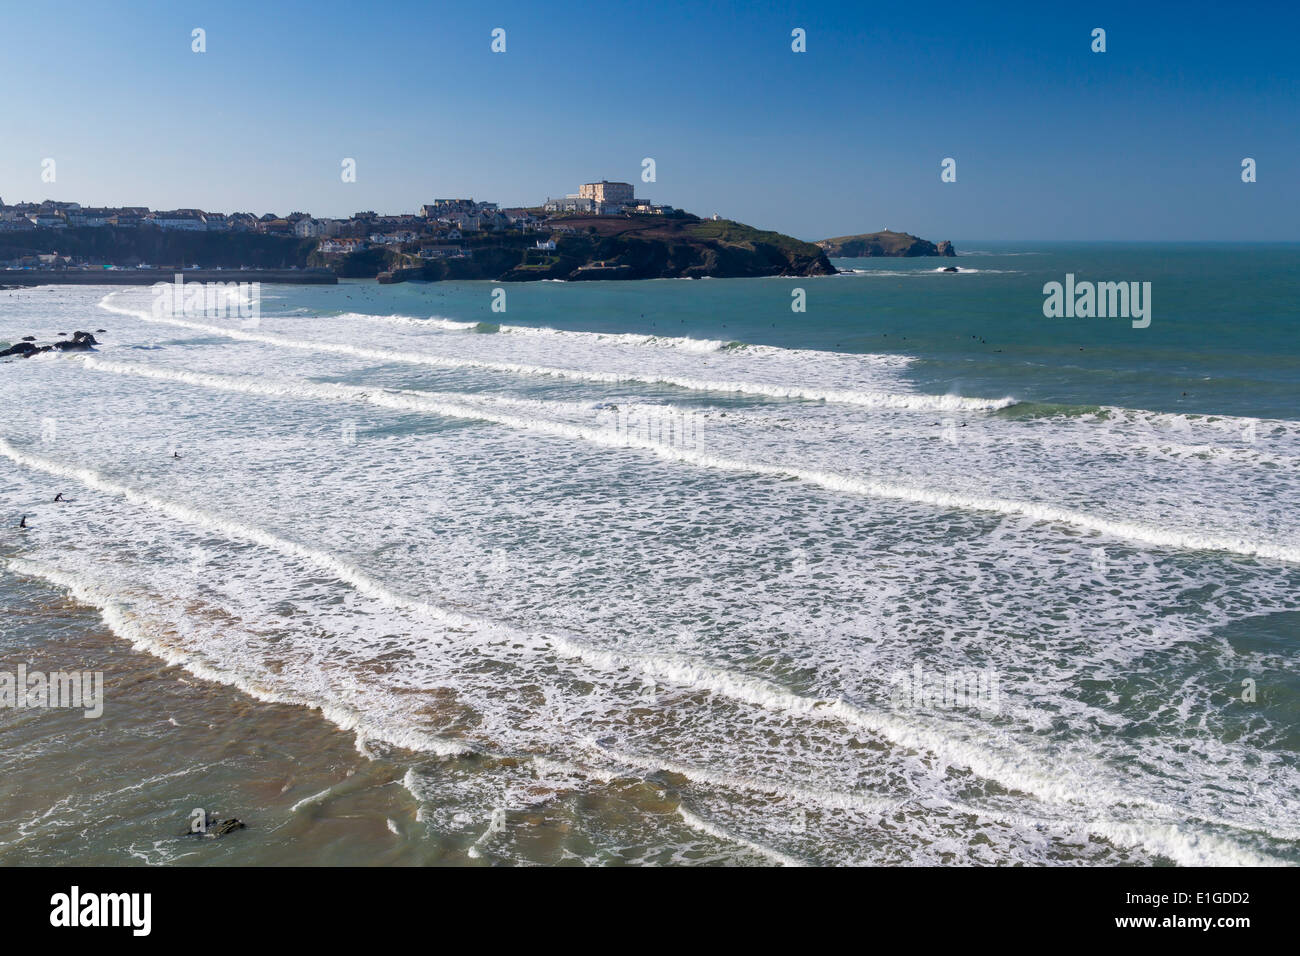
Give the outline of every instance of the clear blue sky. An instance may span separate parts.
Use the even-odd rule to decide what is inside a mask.
[[[814,239],[887,227],[937,239],[1300,239],[1300,107],[1297,5],[1019,4],[584,3],[276,2],[6,2],[1,17],[0,195],[8,202],[50,198],[102,203],[326,215],[411,211],[432,198],[469,196],[512,204],[536,203],[598,178],[632,181],[649,199]],[[1239,163],[1247,155],[1258,161],[1258,183],[1242,184]],[[658,182],[640,184],[641,159],[656,159]],[[357,159],[357,183],[339,181],[342,158]],[[1090,52],[1092,28],[1107,29],[1107,53]],[[957,159],[957,183],[940,182],[942,158]],[[490,30],[506,29],[507,53],[490,52]],[[190,52],[194,27],[207,30],[207,53]],[[790,51],[794,27],[807,30],[807,53]],[[57,182],[41,183],[41,160],[57,161]]]

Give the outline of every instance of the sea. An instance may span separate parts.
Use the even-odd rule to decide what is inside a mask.
[[[838,276],[597,282],[265,285],[186,306],[147,287],[56,285],[0,291],[0,344],[90,330],[100,345],[0,364],[0,865],[1296,865],[1300,853],[1300,245],[965,242],[957,258],[835,260]],[[1149,326],[1122,318],[1045,316],[1045,284],[1149,282]],[[100,674],[99,706],[34,699],[18,677]],[[219,837],[208,824],[230,818],[245,826]]]

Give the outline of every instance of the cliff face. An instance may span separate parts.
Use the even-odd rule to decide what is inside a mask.
[[[487,234],[460,243],[472,253],[469,258],[441,259],[422,264],[409,255],[390,254],[388,264],[396,279],[485,279],[499,281],[620,279],[791,276],[829,275],[835,272],[821,248],[784,235],[725,220],[701,220],[690,216],[672,217],[650,216],[629,217],[571,216],[558,221],[573,232],[557,234],[555,251],[535,249],[536,235]],[[341,269],[352,269],[354,264],[343,263]]]
[[[455,244],[470,252],[467,257],[427,260],[418,258],[419,242],[402,247],[373,247],[347,256],[325,256],[317,250],[317,240],[241,233],[195,233],[109,227],[58,230],[40,229],[0,236],[0,260],[54,251],[125,266],[143,262],[170,269],[199,264],[206,268],[326,269],[343,278],[369,278],[391,273],[398,279],[479,279],[499,281],[790,276],[832,275],[835,271],[822,248],[785,235],[726,220],[704,220],[683,214],[668,216],[567,216],[554,222],[567,231],[473,233]],[[555,250],[536,249],[537,239],[556,237]]]
[[[887,231],[826,239],[816,243],[828,256],[846,258],[891,256],[896,257],[940,256],[953,257],[957,254],[951,243],[946,240],[937,244],[905,233]]]

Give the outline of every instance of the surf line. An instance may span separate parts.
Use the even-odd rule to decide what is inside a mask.
[[[984,411],[1001,409],[1016,404],[1014,398],[988,399],[961,396],[861,391],[849,389],[817,389],[752,382],[721,382],[670,376],[647,376],[630,373],[589,371],[464,358],[454,358],[423,352],[411,352],[355,346],[344,343],[312,342],[239,329],[208,325],[174,317],[154,316],[139,310],[120,308],[109,301],[115,293],[109,293],[98,305],[103,309],[151,323],[164,324],[234,339],[286,348],[349,356],[383,362],[396,362],[447,368],[475,368],[518,375],[549,376],[606,384],[665,384],[695,391],[710,391],[761,395],[765,397],[822,401],[886,409],[930,411]]]
[[[446,417],[486,421],[525,431],[584,441],[609,447],[632,447],[651,452],[662,458],[717,470],[790,478],[830,490],[954,510],[986,511],[1038,521],[1052,522],[1158,547],[1225,552],[1245,556],[1300,563],[1300,547],[1184,532],[1169,532],[1135,523],[1091,515],[1051,505],[982,496],[969,496],[791,466],[718,457],[693,448],[682,448],[608,428],[596,428],[497,412],[408,390],[395,393],[379,389],[297,380],[280,383],[264,378],[169,370],[89,357],[82,362],[89,369],[271,397],[302,398],[365,403],[394,410],[430,413]]]
[[[136,649],[150,654],[173,666],[178,666],[199,678],[234,688],[255,699],[275,703],[318,709],[326,719],[342,730],[353,732],[361,739],[377,740],[396,746],[443,756],[466,755],[477,751],[468,745],[417,731],[412,734],[393,734],[375,725],[362,713],[347,705],[328,700],[313,699],[282,690],[272,690],[237,673],[211,665],[200,658],[173,645],[152,639],[139,624],[137,615],[130,612],[113,596],[75,576],[29,559],[9,558],[6,564],[11,572],[44,580],[68,591],[74,600],[97,611],[108,628]]]
[[[686,825],[718,840],[737,844],[781,866],[790,867],[802,867],[806,865],[803,861],[775,849],[741,836],[690,811],[680,803],[676,808],[679,816]]]
[[[790,354],[814,360],[825,358],[836,360],[848,359],[862,362],[875,369],[904,369],[915,363],[916,357],[889,353],[845,353],[748,343],[739,341],[650,334],[568,330],[547,326],[520,326],[477,321],[460,321],[438,316],[423,318],[397,314],[387,315],[347,312],[331,316],[338,319],[365,321],[402,327],[432,329],[442,332],[461,332],[493,330],[501,334],[560,340],[586,341],[633,347],[651,347],[701,355],[737,349],[750,354]]]
[[[925,806],[941,805],[955,814],[975,815],[985,819],[1014,826],[1047,828],[1096,834],[1122,845],[1139,846],[1155,854],[1166,856],[1183,865],[1211,865],[1215,863],[1230,863],[1238,865],[1282,865],[1275,858],[1250,852],[1227,840],[1203,833],[1190,833],[1160,821],[1104,819],[1097,816],[1053,818],[1010,812],[930,795],[924,799]],[[685,777],[694,782],[725,789],[740,789],[840,810],[864,813],[877,817],[896,812],[913,802],[913,810],[924,811],[914,797],[868,797],[846,792],[804,788],[780,782],[747,778],[696,767],[674,761],[613,750],[593,740],[582,742],[589,751],[621,764],[647,771],[663,770]],[[1207,822],[1223,822],[1197,816]],[[605,777],[612,780],[614,774],[606,772]]]
[[[595,669],[608,672],[634,672],[781,714],[793,714],[812,719],[826,719],[872,732],[902,748],[925,751],[949,765],[965,767],[977,775],[1057,805],[1142,804],[1176,820],[1192,817],[1239,828],[1241,824],[1221,820],[1138,796],[1113,791],[1091,779],[1078,787],[1065,782],[1061,772],[1032,768],[1033,754],[1016,747],[1012,754],[998,754],[984,743],[955,741],[950,728],[928,726],[868,710],[839,698],[823,699],[806,697],[769,681],[720,669],[692,660],[640,653],[603,650],[562,634],[532,635],[508,626],[451,611],[394,592],[340,558],[279,537],[271,533],[112,482],[92,470],[52,461],[19,450],[0,438],[0,454],[23,466],[80,482],[93,489],[159,510],[181,523],[199,526],[229,538],[240,538],[311,563],[360,592],[391,607],[412,610],[461,627],[482,627],[532,650],[545,645],[561,658],[577,658]]]
[[[398,594],[349,563],[333,555],[279,536],[259,528],[210,514],[200,509],[124,485],[105,478],[91,469],[61,463],[21,451],[4,439],[0,439],[0,454],[23,466],[80,482],[91,489],[124,498],[133,503],[149,507],[185,524],[201,527],[230,538],[241,539],[300,560],[312,565],[386,605],[415,611],[450,628],[492,628],[504,638],[515,641],[524,640],[526,635],[506,626],[443,608]]]

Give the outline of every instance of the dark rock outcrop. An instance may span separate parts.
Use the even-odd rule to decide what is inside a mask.
[[[0,358],[16,356],[26,358],[34,355],[52,351],[87,351],[92,350],[93,346],[100,344],[90,332],[76,331],[70,340],[57,342],[49,345],[34,345],[35,338],[31,336],[24,337],[20,342],[0,351]],[[67,333],[58,333],[63,336]]]
[[[56,343],[55,347],[61,350],[89,350],[93,346],[99,344],[92,333],[77,330],[73,335],[72,339],[67,342],[60,343]]]
[[[886,230],[881,232],[824,239],[816,243],[830,257],[848,258],[869,257],[910,257],[933,256],[953,257],[957,254],[950,241],[944,241],[937,244],[908,234]]]
[[[196,827],[196,821],[192,819],[188,821],[183,835],[187,837],[199,837],[211,839],[224,837],[238,830],[247,828],[246,824],[237,818],[221,820],[214,815],[204,813],[201,822]]]
[[[246,828],[246,824],[235,818],[233,818],[217,823],[215,827],[209,831],[209,835],[218,838],[225,836],[237,830]]]

